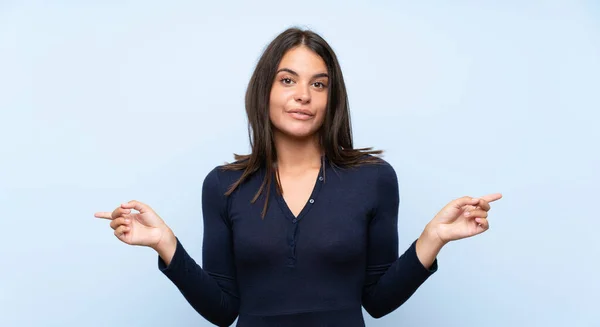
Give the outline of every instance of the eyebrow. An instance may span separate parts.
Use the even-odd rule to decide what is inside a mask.
[[[284,72],[284,71],[296,76],[298,76],[300,75],[296,72],[288,68],[283,68],[277,71],[277,74],[281,73],[279,72]],[[312,79],[324,77],[329,78],[328,74],[326,73],[319,73],[312,76]]]

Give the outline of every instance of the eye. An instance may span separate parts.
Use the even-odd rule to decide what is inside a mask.
[[[312,84],[314,85],[314,86],[318,88],[322,89],[327,87],[327,85],[326,85],[322,82],[316,82]]]
[[[280,79],[281,82],[286,85],[289,85],[294,82],[289,78],[287,77],[284,77]]]

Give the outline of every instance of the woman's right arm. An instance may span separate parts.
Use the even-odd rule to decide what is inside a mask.
[[[227,201],[216,168],[205,177],[202,189],[202,204],[204,227],[203,250],[203,269],[191,258],[178,238],[151,207],[138,201],[131,201],[123,204],[112,212],[97,212],[94,217],[112,220],[110,225],[118,239],[127,244],[152,247],[159,254],[158,263],[159,269],[173,282],[194,309],[210,322],[218,326],[230,326],[238,316],[239,308],[239,296],[236,278],[232,242],[232,232],[227,213]]]
[[[232,238],[232,232],[227,213],[227,200],[220,182],[217,169],[213,169],[205,178],[202,189],[202,209],[204,226],[203,247],[203,268],[194,261],[185,250],[181,242],[170,230],[166,233],[165,238],[158,243],[155,249],[159,255],[159,268],[176,286],[194,309],[206,319],[217,326],[230,326],[238,316],[239,308],[239,297],[233,257]]]

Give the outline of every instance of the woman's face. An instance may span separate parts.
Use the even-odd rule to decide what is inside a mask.
[[[299,46],[285,53],[279,65],[271,90],[269,111],[270,119],[276,133],[282,133],[297,138],[305,138],[314,135],[319,129],[323,123],[327,104],[329,80],[325,63],[322,58],[307,47]]]

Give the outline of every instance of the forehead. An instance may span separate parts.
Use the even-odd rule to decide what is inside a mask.
[[[281,59],[278,69],[287,68],[294,70],[299,74],[306,73],[312,74],[316,72],[326,72],[327,68],[325,62],[320,56],[310,49],[304,46],[300,46],[288,50]]]

